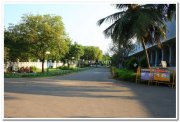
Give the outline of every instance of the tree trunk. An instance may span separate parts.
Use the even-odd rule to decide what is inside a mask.
[[[146,59],[148,66],[149,70],[151,67],[150,66],[148,53],[146,48],[145,45],[144,39],[143,37],[141,42],[144,50],[145,51]]]
[[[42,60],[42,73],[44,73],[44,60]]]
[[[120,70],[120,65],[122,64],[120,51],[121,47],[120,42],[118,44],[118,58],[119,56],[118,61],[118,67]]]
[[[68,68],[70,68],[70,64],[69,59],[67,63],[68,63]]]

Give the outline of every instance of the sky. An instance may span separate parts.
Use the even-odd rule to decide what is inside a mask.
[[[100,3],[102,4],[95,3],[91,4],[85,3],[78,3],[48,4],[39,3],[37,4],[4,4],[4,26],[7,27],[9,23],[15,24],[19,23],[23,14],[35,14],[33,15],[41,14],[41,15],[45,14],[49,14],[58,15],[62,17],[63,22],[65,26],[65,29],[72,41],[85,46],[97,46],[104,52],[102,53],[108,52],[108,49],[111,42],[111,38],[105,38],[104,33],[103,35],[103,30],[108,27],[111,23],[103,24],[100,28],[97,24],[97,21],[102,18],[119,11],[116,9],[110,4],[104,3],[106,4]]]

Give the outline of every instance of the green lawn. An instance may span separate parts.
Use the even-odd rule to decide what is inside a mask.
[[[68,70],[54,69],[49,69],[49,72],[45,72],[43,73],[39,72],[33,73],[4,73],[4,77],[7,78],[20,78],[27,77],[31,78],[40,77],[48,77],[53,76],[62,75],[74,72],[76,72],[86,70],[91,68],[75,68]]]

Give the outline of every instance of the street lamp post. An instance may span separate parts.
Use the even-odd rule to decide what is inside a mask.
[[[47,59],[47,72],[49,72],[48,61],[48,57],[50,53],[49,51],[46,51]]]

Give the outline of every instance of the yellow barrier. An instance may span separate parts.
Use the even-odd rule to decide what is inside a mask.
[[[139,67],[137,68],[136,77],[136,83],[140,82],[141,81],[148,81],[148,85],[152,84],[154,81],[156,85],[159,85],[160,83],[169,84],[173,86],[171,87],[175,87],[175,82],[176,74],[175,70],[171,70],[160,68],[155,68],[145,69],[141,69],[141,67]],[[173,76],[171,80],[170,78],[170,71],[174,71],[172,73]]]

